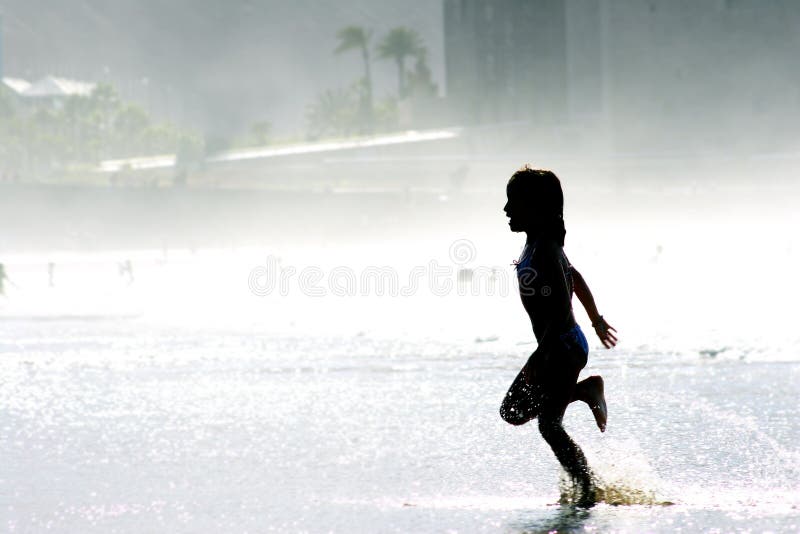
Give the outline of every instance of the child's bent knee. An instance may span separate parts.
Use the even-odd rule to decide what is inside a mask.
[[[507,407],[504,403],[500,408],[499,412],[502,419],[506,422],[510,424],[515,426],[519,426],[524,424],[529,421],[529,418],[512,407]]]

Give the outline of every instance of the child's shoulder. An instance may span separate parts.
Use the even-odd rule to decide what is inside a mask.
[[[560,257],[564,255],[563,248],[559,243],[554,240],[546,239],[547,240],[538,240],[536,244],[535,251],[538,254],[542,256],[549,256]]]
[[[533,255],[532,262],[539,265],[546,264],[555,263],[559,264],[563,263],[565,257],[564,255],[563,248],[557,242],[548,240],[546,241],[538,241]]]

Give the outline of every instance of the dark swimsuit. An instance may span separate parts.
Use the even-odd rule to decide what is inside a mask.
[[[515,263],[520,285],[524,283],[523,279],[526,271],[530,269],[530,264],[533,253],[535,250],[535,243],[533,244],[526,244],[522,252],[519,260]],[[571,340],[570,344],[577,344],[583,347],[584,352],[588,353],[588,343],[582,331],[576,322],[575,325],[567,331],[561,334],[560,338],[564,341]],[[561,248],[560,261],[561,265],[564,272],[571,300],[574,290],[574,285],[572,271],[572,265]]]
[[[536,417],[546,410],[554,415],[561,415],[572,398],[580,371],[585,367],[588,357],[588,342],[579,325],[575,323],[572,327],[559,335],[559,343],[549,354],[540,375],[536,376],[532,384],[526,384],[521,370],[507,392],[500,410],[504,419],[511,424],[522,424]],[[521,289],[525,281],[526,271],[530,272],[531,258],[536,246],[527,244],[516,266]],[[561,249],[561,261],[571,298],[573,292],[572,267]]]

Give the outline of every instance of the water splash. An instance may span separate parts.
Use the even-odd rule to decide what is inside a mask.
[[[614,506],[630,506],[634,505],[657,506],[667,506],[675,504],[661,496],[653,489],[638,487],[624,481],[617,481],[609,482],[596,477],[594,495],[588,499],[592,504],[602,503]],[[562,473],[559,485],[560,492],[559,505],[579,505],[588,501],[578,486],[573,483],[566,473]]]
[[[665,506],[675,504],[667,497],[663,484],[648,461],[645,455],[634,441],[617,441],[608,440],[602,450],[585,449],[586,456],[592,468],[595,489],[591,501],[616,506],[644,505],[649,506]],[[572,480],[566,472],[561,471],[559,484],[560,494],[559,503],[563,505],[579,504],[586,501],[586,497],[581,490]]]

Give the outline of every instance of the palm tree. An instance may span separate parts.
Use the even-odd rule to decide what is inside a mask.
[[[406,57],[416,55],[422,47],[419,35],[413,30],[403,27],[398,27],[389,31],[379,45],[378,50],[379,57],[382,59],[393,59],[397,65],[398,73],[398,97],[403,98],[407,94],[406,80],[405,61]]]
[[[372,35],[371,31],[359,26],[348,26],[341,29],[337,34],[339,43],[334,52],[337,54],[353,49],[360,49],[364,66],[364,91],[362,101],[362,112],[366,120],[368,127],[371,128],[373,121],[373,93],[369,52],[369,42]]]

